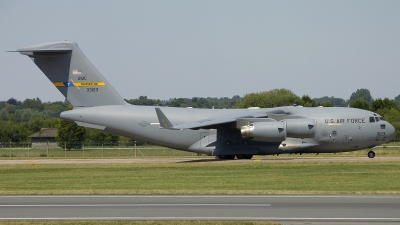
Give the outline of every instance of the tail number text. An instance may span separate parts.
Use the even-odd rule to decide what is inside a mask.
[[[98,88],[87,88],[87,92],[98,92]]]

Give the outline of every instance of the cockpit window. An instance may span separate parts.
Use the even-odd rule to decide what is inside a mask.
[[[378,122],[379,122],[380,119],[377,117],[375,117],[375,121]]]
[[[374,117],[370,117],[370,123],[371,123],[375,122],[375,118]]]
[[[382,121],[386,121],[383,117],[379,117],[380,120]]]

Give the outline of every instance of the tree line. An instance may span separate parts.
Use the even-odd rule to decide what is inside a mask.
[[[208,108],[214,108],[218,109],[227,108],[242,108],[255,107],[266,108],[293,105],[301,105],[307,107],[315,107],[319,106],[330,107],[334,106],[339,107],[350,107],[368,110],[378,113],[391,123],[397,129],[395,138],[400,138],[400,94],[393,99],[383,98],[373,99],[368,89],[359,89],[353,93],[348,100],[327,96],[311,99],[307,94],[300,97],[289,90],[285,89],[276,89],[268,91],[255,93],[249,93],[242,97],[236,95],[231,98],[226,97],[222,98],[201,97],[185,98],[175,98],[167,100],[149,99],[145,96],[140,96],[139,98],[126,100],[130,104],[137,105],[179,107]],[[130,139],[102,131],[89,128],[79,127],[75,124],[51,117],[52,113],[60,112],[72,109],[72,106],[67,101],[47,102],[43,102],[38,98],[28,99],[21,101],[11,98],[5,101],[0,101],[0,142],[25,142],[29,141],[28,136],[39,131],[43,128],[57,128],[59,131],[57,140],[62,142],[66,141],[79,142],[83,141],[94,142],[107,142],[130,141]]]

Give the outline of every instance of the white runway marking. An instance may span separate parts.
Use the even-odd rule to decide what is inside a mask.
[[[400,204],[400,195],[71,195],[54,195],[32,196],[26,195],[24,196],[0,196],[0,220],[140,220],[178,220],[251,221],[275,221],[285,223],[292,223],[296,221],[300,223],[321,223],[348,224],[352,223],[361,224],[371,223],[376,224],[388,223],[393,224],[400,223],[400,215],[398,211]]]
[[[231,220],[229,221],[236,220],[259,221],[259,220],[274,221],[335,221],[339,222],[344,221],[377,221],[375,222],[386,221],[391,222],[396,221],[400,221],[400,217],[398,218],[304,218],[298,217],[300,218],[291,217],[285,218],[287,217],[59,217],[51,218],[53,217],[45,218],[37,218],[31,217],[29,218],[0,218],[0,220]]]
[[[38,204],[20,205],[17,204],[13,205],[0,205],[0,207],[177,207],[181,206],[188,207],[192,207],[213,206],[236,207],[268,207],[272,205],[270,204]]]

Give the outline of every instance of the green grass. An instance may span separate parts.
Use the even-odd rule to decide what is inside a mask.
[[[174,163],[152,164],[70,164],[48,165],[41,164],[23,165],[0,165],[0,194],[400,194],[400,167],[398,162],[322,162],[282,163],[269,163],[253,161],[236,163],[228,162],[215,161],[211,162]]]
[[[287,158],[288,157],[297,157],[295,158],[304,157],[367,157],[367,152],[368,154],[369,149],[365,149],[361,150],[348,152],[328,153],[314,154],[316,153],[302,154],[301,156],[298,154],[281,154],[277,157]],[[376,157],[400,157],[400,146],[396,147],[397,148],[391,147],[387,147],[383,146],[381,147],[377,147],[372,150],[376,153]],[[254,156],[257,157],[265,158],[265,156]]]
[[[282,223],[262,222],[248,222],[240,221],[236,222],[220,221],[0,221],[0,225],[59,225],[109,225],[113,224],[126,225],[201,225],[205,224],[214,225],[278,225]]]
[[[387,147],[387,145],[384,145],[373,149],[373,150],[376,154],[377,157],[396,156],[396,157],[400,156],[400,146],[393,146],[389,144],[390,147]],[[365,149],[363,150],[356,151],[350,152],[345,152],[333,154],[334,153],[326,154],[321,154],[319,155],[323,157],[326,156],[347,157],[366,157],[369,150],[370,149]]]
[[[189,152],[176,150],[157,146],[151,147],[150,145],[145,147],[136,148],[136,152],[133,148],[91,148],[82,150],[82,149],[77,150],[51,149],[48,150],[44,149],[12,148],[11,150],[6,148],[0,148],[0,159],[15,159],[38,158],[105,158],[123,158],[146,157],[197,157],[196,153]]]
[[[0,149],[0,159],[25,159],[56,158],[136,158],[147,158],[180,157],[188,157],[192,158],[205,157],[205,155],[200,156],[194,153],[166,148],[158,146],[139,146],[136,151],[132,148],[117,148],[119,147],[111,148],[90,148],[75,150],[51,149],[48,151],[45,149],[12,148],[1,148]],[[369,149],[350,152],[319,154],[320,155],[312,154],[303,154],[302,157],[366,157]],[[383,146],[374,149],[377,157],[395,156],[400,157],[400,146],[392,147]],[[300,157],[298,154],[282,154],[277,157]],[[275,157],[277,156],[254,156],[259,158],[271,157]]]

